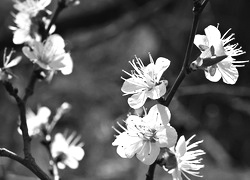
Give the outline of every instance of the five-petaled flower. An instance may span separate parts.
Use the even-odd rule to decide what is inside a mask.
[[[30,136],[35,136],[41,134],[48,124],[49,118],[51,114],[51,112],[49,108],[45,107],[39,107],[36,115],[31,109],[27,109],[26,116],[27,122],[28,132]],[[20,127],[19,126],[18,131],[21,135],[22,133]]]
[[[238,71],[235,67],[240,67],[244,66],[242,63],[248,62],[249,61],[237,61],[232,57],[237,56],[246,53],[236,44],[229,44],[234,38],[234,34],[232,34],[227,37],[225,37],[230,30],[230,29],[221,37],[220,31],[214,26],[211,25],[205,28],[205,35],[196,35],[194,40],[194,44],[200,49],[201,53],[200,57],[194,62],[199,69],[204,69],[206,78],[213,82],[217,82],[222,78],[224,83],[231,84],[235,84],[239,76]],[[221,58],[215,58],[217,57],[223,57]],[[211,64],[209,65],[203,65],[205,64]],[[240,65],[237,63],[241,63]],[[209,61],[211,62],[204,62]]]
[[[165,80],[160,80],[162,75],[167,68],[169,67],[170,63],[168,59],[161,57],[157,59],[155,63],[154,62],[150,54],[149,53],[150,60],[150,64],[145,67],[141,59],[136,57],[135,56],[136,59],[131,62],[129,62],[132,66],[134,69],[131,73],[131,74],[125,71],[123,71],[131,77],[127,79],[121,78],[125,80],[121,89],[121,91],[126,94],[124,95],[132,94],[132,96],[128,98],[128,102],[129,106],[135,109],[137,109],[143,106],[146,101],[148,97],[153,100],[158,99],[163,96],[166,92],[166,87],[169,81]]]
[[[71,73],[73,68],[73,63],[70,54],[65,52],[64,47],[65,47],[65,43],[63,39],[60,35],[56,34],[52,34],[54,35],[50,35],[44,43],[38,42],[39,41],[34,41],[32,45],[32,48],[28,47],[27,46],[23,47],[23,53],[33,62],[37,64],[42,68],[46,70],[49,70],[53,72],[59,70],[63,73],[61,74],[67,75]]]
[[[76,169],[79,165],[79,161],[84,157],[84,151],[82,148],[84,144],[81,142],[80,141],[81,136],[76,136],[76,133],[72,133],[69,137],[67,137],[60,133],[57,133],[54,138],[54,139],[51,144],[51,153],[54,160],[57,164],[58,168],[63,169],[67,166],[72,169]]]
[[[145,164],[149,165],[153,163],[156,159],[159,154],[161,147],[172,147],[176,142],[177,138],[177,134],[174,128],[169,124],[170,118],[170,112],[168,108],[162,105],[158,104],[154,105],[144,117],[140,117],[136,115],[131,115],[125,120],[127,128],[123,127],[118,122],[118,124],[125,132],[120,132],[114,128],[119,134],[116,138],[112,144],[113,146],[117,146],[117,153],[123,158],[132,158],[136,154],[137,158]]]
[[[196,136],[194,135],[191,137],[186,141],[184,136],[181,136],[178,141],[175,147],[170,148],[171,151],[175,156],[177,163],[176,162],[176,167],[171,169],[167,169],[167,167],[163,165],[163,169],[167,171],[171,174],[172,174],[173,180],[182,180],[182,173],[188,180],[187,174],[194,175],[192,176],[202,177],[202,175],[200,175],[199,170],[205,166],[201,163],[202,158],[198,159],[197,158],[198,156],[206,154],[203,150],[199,149],[195,150],[190,150],[196,147],[201,143],[204,141],[198,141],[194,143],[190,144],[190,141]]]

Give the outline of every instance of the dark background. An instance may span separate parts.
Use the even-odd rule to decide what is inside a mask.
[[[77,170],[66,169],[60,172],[62,179],[111,180],[121,180],[126,179],[143,180],[148,167],[135,158],[129,159],[121,159],[116,152],[116,148],[111,145],[115,133],[111,126],[126,118],[129,108],[126,102],[128,97],[122,97],[121,86],[123,82],[120,77],[124,75],[122,69],[129,71],[131,67],[128,62],[136,55],[142,59],[146,65],[149,61],[148,52],[156,59],[161,56],[171,60],[171,66],[163,75],[172,85],[180,69],[185,52],[192,20],[192,0],[81,0],[81,4],[76,7],[69,8],[61,13],[56,23],[57,27],[56,32],[64,37],[74,61],[74,72],[68,76],[64,76],[59,73],[54,77],[51,83],[39,82],[35,89],[35,93],[29,100],[28,105],[35,111],[38,105],[48,106],[55,113],[56,108],[66,101],[72,105],[72,110],[60,120],[53,133],[62,132],[66,129],[77,132],[82,135],[86,154]],[[209,82],[205,77],[203,72],[197,72],[190,75],[184,80],[170,106],[172,116],[171,123],[177,130],[180,136],[184,134],[187,138],[196,133],[196,140],[205,139],[201,146],[207,153],[204,157],[205,168],[201,171],[207,180],[228,179],[250,180],[250,96],[249,63],[243,68],[238,68],[240,76],[236,84],[232,86],[222,82],[216,83]],[[219,28],[222,34],[232,27],[231,32],[236,33],[234,43],[239,43],[247,53],[250,45],[250,20],[250,2],[246,0],[237,1],[231,0],[210,0],[201,17],[198,32],[203,35],[205,26],[220,24]],[[0,147],[5,147],[17,153],[22,154],[21,136],[17,132],[18,113],[14,101],[5,91],[4,87],[0,85]],[[0,54],[3,54],[4,47],[13,48],[21,55],[21,46],[12,44],[12,32],[8,29],[8,25],[13,25],[13,19],[10,13],[14,11],[11,0],[0,0]],[[7,175],[7,179],[30,179],[26,176],[34,177],[31,172],[12,160],[0,157],[0,176]],[[33,67],[27,58],[23,57],[21,64],[12,70],[18,77],[13,82],[15,86],[19,88],[19,93],[22,94]],[[39,144],[39,137],[32,140],[33,153],[39,165],[46,170],[48,166],[48,156],[44,148]],[[170,175],[157,166],[155,180],[171,179]],[[236,60],[249,60],[250,55],[246,53]],[[192,58],[195,59],[199,54],[199,50],[194,47]],[[48,8],[54,11],[56,1]]]

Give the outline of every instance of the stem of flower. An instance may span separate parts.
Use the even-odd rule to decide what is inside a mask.
[[[53,178],[53,180],[60,180],[60,178],[58,170],[57,163],[56,163],[54,158],[53,157],[50,149],[51,143],[51,134],[50,136],[51,131],[49,131],[45,130],[43,136],[44,138],[42,142],[41,142],[45,147],[48,152],[50,160],[50,163],[51,167],[50,172]]]
[[[190,34],[188,43],[187,48],[181,70],[176,80],[170,90],[165,101],[161,101],[160,103],[168,107],[178,88],[183,80],[186,76],[187,74],[191,72],[188,65],[190,58],[193,46],[194,39],[197,29],[200,16],[202,12],[209,0],[199,0],[197,1],[193,1],[194,4],[193,9],[193,19],[192,28]],[[146,176],[146,180],[153,180],[154,176],[154,171],[156,166],[156,162],[153,163],[153,164],[149,166],[148,172]]]
[[[53,15],[53,17],[52,17],[47,29],[46,30],[44,37],[42,38],[43,40],[46,39],[49,34],[49,32],[52,26],[55,22],[58,16],[63,9],[67,7],[66,4],[65,0],[58,0],[57,7]]]
[[[191,72],[189,68],[189,62],[193,46],[194,39],[197,29],[199,21],[200,16],[208,1],[209,0],[204,0],[203,2],[199,1],[194,1],[193,14],[194,15],[193,18],[192,28],[190,34],[188,43],[187,48],[181,70],[176,80],[170,90],[165,101],[163,101],[160,103],[166,106],[169,106],[170,103],[178,88],[183,80],[186,76],[187,74]]]
[[[150,165],[148,171],[146,175],[146,180],[153,180],[154,176],[154,173],[156,165],[156,160],[154,163]]]

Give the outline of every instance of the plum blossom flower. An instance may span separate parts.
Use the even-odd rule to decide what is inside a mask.
[[[47,28],[50,22],[50,21],[47,17],[51,12],[45,9],[51,2],[51,0],[27,0],[22,2],[18,0],[15,0],[14,8],[18,11],[16,14],[12,14],[14,18],[14,22],[17,26],[9,26],[9,27],[13,32],[13,43],[16,44],[20,44],[27,43],[29,44],[34,41],[41,41],[41,36],[40,32],[43,28],[43,32]],[[49,32],[50,35],[55,30],[55,26],[53,25]]]
[[[122,78],[124,81],[123,85],[121,89],[122,92],[125,93],[124,95],[132,94],[132,96],[128,98],[128,102],[129,106],[135,109],[137,109],[143,106],[146,101],[147,97],[154,100],[159,98],[163,96],[166,92],[166,87],[169,81],[165,80],[160,80],[161,77],[165,70],[169,67],[170,63],[168,59],[161,57],[157,59],[155,63],[154,62],[150,54],[149,53],[150,63],[145,67],[141,59],[136,57],[135,56],[136,59],[129,62],[134,69],[129,73],[123,70],[124,72],[130,76],[130,78],[126,79]]]
[[[9,69],[17,65],[21,60],[21,56],[19,56],[11,60],[11,57],[14,51],[11,51],[6,57],[6,53],[7,49],[4,50],[3,61],[3,67],[0,68],[0,80],[3,81],[7,81],[11,79],[14,75]]]
[[[76,136],[76,133],[72,133],[69,137],[66,138],[66,135],[60,134],[62,133],[57,133],[54,138],[54,139],[51,144],[51,152],[52,156],[57,164],[58,168],[63,169],[67,166],[72,169],[76,169],[79,165],[79,161],[84,157],[84,151],[82,148],[84,144],[81,142],[80,141],[81,136]]]
[[[117,153],[123,158],[132,158],[136,154],[137,158],[145,164],[148,165],[152,164],[156,159],[160,152],[160,148],[165,147],[172,147],[176,142],[177,138],[177,134],[174,128],[169,124],[170,118],[170,112],[168,108],[162,105],[158,104],[154,105],[144,117],[140,117],[136,115],[129,115],[125,122],[127,127],[123,127],[119,122],[118,124],[125,132],[120,132],[114,128],[119,134],[116,138],[112,144],[113,146],[117,146]]]
[[[46,128],[47,123],[48,125],[49,118],[51,114],[51,112],[49,108],[45,107],[39,107],[36,115],[31,109],[27,109],[26,116],[27,122],[28,132],[30,136],[35,136],[41,134],[43,132],[43,128]],[[18,131],[21,135],[22,133],[20,127],[19,126]]]
[[[167,167],[163,165],[163,169],[167,171],[171,174],[172,174],[173,180],[182,180],[182,174],[188,179],[189,179],[187,175],[188,174],[199,177],[203,176],[199,174],[199,170],[205,166],[201,163],[202,158],[198,159],[197,158],[198,156],[206,154],[203,150],[199,149],[195,150],[190,150],[196,147],[201,143],[204,141],[198,141],[194,143],[190,144],[190,141],[196,136],[194,135],[191,137],[186,141],[184,136],[181,136],[178,141],[175,147],[170,148],[171,151],[175,156],[177,163],[176,162],[176,167],[172,169],[168,169]]]
[[[42,68],[46,70],[56,71],[59,70],[65,75],[71,74],[73,67],[73,63],[70,54],[65,52],[64,47],[65,47],[65,43],[63,39],[60,35],[56,34],[52,34],[54,35],[50,35],[44,43],[43,43],[35,41],[34,40],[32,48],[26,46],[22,49],[24,54],[33,62],[37,64]]]
[[[200,57],[194,62],[198,69],[204,69],[206,78],[213,82],[217,82],[222,78],[224,83],[231,84],[235,84],[237,80],[239,75],[238,71],[235,67],[242,67],[245,65],[241,64],[249,61],[237,61],[232,57],[241,55],[245,53],[237,44],[229,44],[234,38],[234,34],[232,34],[227,37],[226,36],[231,29],[229,29],[221,38],[221,34],[217,27],[211,25],[204,29],[206,35],[196,35],[194,40],[194,44],[200,49],[201,53]]]

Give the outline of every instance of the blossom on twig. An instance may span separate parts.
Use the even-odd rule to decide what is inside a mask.
[[[71,168],[71,169],[75,169],[79,166],[79,162],[84,156],[84,151],[82,148],[84,144],[81,142],[80,141],[81,136],[76,136],[76,133],[72,133],[69,137],[67,137],[60,133],[57,133],[54,138],[54,139],[51,144],[51,153],[54,160],[56,162],[59,169],[63,169],[67,166]]]
[[[51,21],[48,18],[48,16],[51,12],[46,9],[45,9],[51,2],[51,0],[27,0],[22,2],[18,0],[15,0],[14,8],[18,11],[16,14],[12,14],[14,18],[14,22],[17,26],[9,26],[9,27],[13,32],[13,43],[16,44],[28,43],[29,44],[33,42],[34,41],[41,41],[42,36],[41,33],[42,29],[44,31]],[[49,33],[55,32],[54,31],[56,26],[52,26]]]
[[[136,57],[135,56],[136,59],[129,62],[131,64],[134,69],[129,73],[125,71],[123,71],[131,77],[127,79],[121,78],[125,80],[121,89],[122,92],[125,93],[124,95],[132,94],[132,96],[128,98],[128,102],[129,106],[135,109],[137,109],[143,106],[146,101],[147,97],[154,100],[158,99],[163,96],[166,92],[166,87],[169,81],[165,80],[160,80],[162,75],[167,68],[169,67],[170,63],[168,59],[161,57],[157,59],[155,63],[154,62],[150,54],[149,53],[150,63],[150,64],[145,67],[141,59]]]
[[[33,41],[32,48],[28,47],[27,46],[23,47],[23,53],[33,62],[37,64],[43,69],[53,71],[53,72],[58,70],[62,72],[62,74],[66,75],[71,74],[73,67],[73,63],[70,54],[65,52],[64,47],[65,49],[65,43],[63,39],[60,35],[56,34],[53,34],[48,37],[46,41],[42,43],[37,41]]]
[[[36,115],[31,109],[27,109],[26,116],[27,122],[28,132],[30,136],[35,136],[41,134],[43,131],[44,128],[45,130],[48,123],[51,112],[49,108],[45,107],[39,107]],[[21,135],[22,133],[20,127],[19,126],[18,131]]]
[[[156,159],[159,154],[161,147],[172,147],[176,142],[177,138],[177,134],[174,128],[169,124],[170,118],[170,112],[168,108],[162,105],[158,104],[154,105],[144,117],[140,117],[135,115],[130,115],[125,121],[127,128],[124,127],[118,123],[118,124],[125,132],[120,132],[114,128],[119,134],[116,138],[112,145],[117,146],[117,153],[123,158],[132,158],[136,154],[137,158],[145,164],[149,165],[153,163]]]
[[[165,166],[163,164],[163,169],[167,171],[171,174],[172,174],[173,180],[182,180],[182,174],[188,179],[189,179],[187,175],[188,174],[199,177],[203,177],[200,175],[199,170],[205,166],[201,163],[202,158],[198,159],[197,158],[198,156],[206,154],[203,150],[199,149],[195,150],[190,150],[196,147],[201,143],[204,141],[198,141],[194,143],[190,144],[190,141],[196,136],[194,135],[191,137],[186,141],[184,136],[181,136],[178,141],[175,147],[170,148],[171,153],[175,154],[176,162],[173,163],[177,166],[175,168],[169,169]]]
[[[229,44],[234,38],[234,34],[232,34],[227,37],[225,37],[231,29],[229,29],[221,38],[221,34],[217,27],[211,25],[204,29],[206,35],[196,35],[194,40],[194,44],[201,50],[201,54],[193,64],[199,69],[204,69],[206,78],[213,82],[217,82],[222,78],[224,83],[231,84],[235,84],[239,76],[238,71],[235,67],[242,67],[245,65],[241,64],[249,61],[237,61],[232,57],[241,55],[245,53],[237,44]],[[221,57],[223,58],[216,58]]]

